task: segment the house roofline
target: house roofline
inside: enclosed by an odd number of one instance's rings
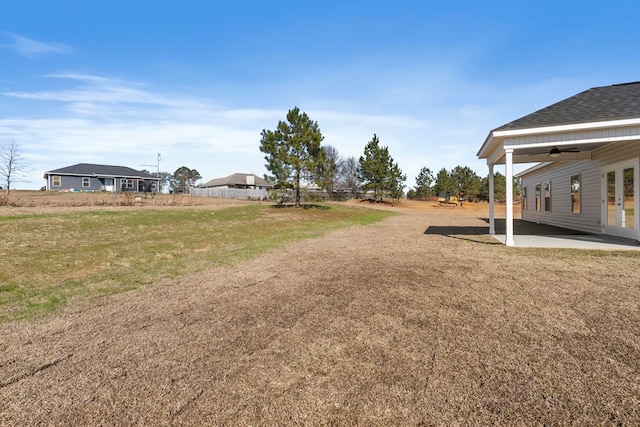
[[[528,128],[500,131],[494,130],[490,133],[495,137],[507,137],[529,135],[533,135],[543,133],[558,133],[570,131],[593,130],[591,129],[618,127],[634,125],[640,125],[640,118],[634,118],[632,119],[614,120],[593,122],[575,123],[575,124],[551,126]]]
[[[607,121],[589,122],[564,125],[537,127],[509,130],[492,130],[486,138],[480,149],[476,155],[479,158],[488,158],[489,151],[493,151],[498,142],[510,137],[533,136],[533,135],[581,131],[617,127],[640,125],[640,118],[633,119],[611,120]]]
[[[161,180],[161,178],[152,176],[146,177],[141,176],[137,175],[123,175],[99,174],[93,173],[89,174],[83,173],[60,173],[53,171],[48,171],[44,172],[45,180],[49,175],[64,176],[73,176],[94,177],[117,178],[135,179],[152,180]]]
[[[487,147],[490,145],[493,139],[493,131],[491,131],[487,137],[486,137],[484,142],[480,149],[479,150],[476,155],[478,158],[482,158],[482,154],[486,148]]]

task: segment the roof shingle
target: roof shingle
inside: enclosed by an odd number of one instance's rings
[[[542,127],[627,119],[640,118],[640,81],[601,87],[592,88],[559,102],[520,118],[495,129],[495,131],[515,130]]]
[[[44,174],[65,174],[83,176],[92,176],[96,175],[101,176],[111,176],[133,178],[143,178],[156,179],[157,177],[151,174],[133,169],[128,167],[82,163],[62,168],[46,172]]]

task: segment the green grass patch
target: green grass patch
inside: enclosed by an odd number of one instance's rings
[[[20,319],[26,319],[52,312],[66,304],[71,297],[91,298],[126,291],[165,278],[171,278],[221,265],[230,265],[298,240],[320,236],[330,231],[354,225],[366,225],[394,214],[383,211],[334,205],[313,207],[308,209],[276,208],[266,205],[251,205],[218,210],[191,208],[165,209],[137,209],[118,211],[93,211],[55,215],[19,215],[0,217],[0,257],[3,267],[0,272],[0,323]]]

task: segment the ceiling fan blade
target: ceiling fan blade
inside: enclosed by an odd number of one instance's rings
[[[560,149],[556,147],[554,147],[549,151],[548,156],[551,157],[557,157],[561,155],[563,153],[578,153],[579,151],[580,150],[576,147],[569,148],[565,149]]]
[[[527,154],[527,156],[537,156],[546,155],[550,157],[557,157],[561,155],[563,153],[579,153],[580,151],[581,150],[577,147],[573,147],[564,149],[561,149],[557,147],[554,147],[549,150],[541,151],[540,152],[532,153]]]

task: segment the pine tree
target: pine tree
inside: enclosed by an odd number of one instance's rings
[[[457,194],[459,192],[458,183],[454,177],[445,169],[447,168],[442,168],[438,173],[435,180],[434,189],[435,193],[438,194],[445,192],[453,194]]]
[[[274,175],[269,178],[281,187],[293,187],[296,192],[295,206],[300,208],[300,187],[302,179],[311,182],[315,182],[318,165],[324,159],[324,151],[320,145],[323,138],[317,123],[311,120],[306,113],[300,111],[298,107],[294,107],[286,116],[287,122],[280,121],[275,131],[263,130],[261,134],[260,149],[265,154],[266,168]]]
[[[406,178],[397,164],[389,154],[388,147],[381,146],[378,137],[374,134],[372,140],[365,146],[364,155],[360,157],[359,161],[360,165],[358,171],[359,179],[364,182],[363,190],[368,191],[373,191],[375,200],[380,201],[386,195],[399,199],[402,195]]]
[[[423,167],[416,178],[416,184],[414,193],[416,198],[426,199],[431,193],[432,189],[432,185],[434,181],[434,177],[432,172],[428,167]]]

